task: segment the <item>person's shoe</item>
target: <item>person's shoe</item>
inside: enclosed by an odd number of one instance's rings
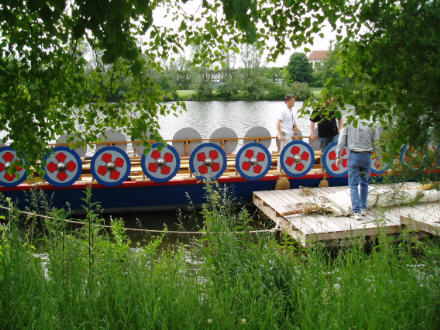
[[[363,217],[364,216],[367,214],[367,210],[366,209],[362,209],[360,213]]]
[[[357,220],[361,220],[361,218],[362,218],[360,213],[356,213],[356,211],[352,216],[353,219]]]

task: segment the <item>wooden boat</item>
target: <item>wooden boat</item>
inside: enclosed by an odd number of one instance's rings
[[[18,207],[24,208],[34,195],[44,196],[52,206],[59,208],[67,208],[74,212],[81,212],[84,204],[85,189],[90,186],[92,191],[92,201],[99,202],[105,212],[135,212],[149,210],[183,207],[191,203],[200,204],[205,201],[205,182],[216,182],[227,190],[234,201],[245,203],[252,201],[252,191],[273,190],[281,175],[287,177],[291,188],[297,188],[301,186],[316,187],[324,182],[332,186],[347,185],[347,156],[344,151],[342,166],[336,167],[335,143],[329,145],[323,154],[301,139],[292,141],[280,152],[269,152],[269,145],[277,139],[271,136],[266,129],[259,127],[248,132],[244,138],[238,138],[225,128],[215,132],[209,139],[203,139],[189,129],[180,130],[167,144],[153,143],[150,151],[143,153],[144,147],[140,145],[140,141],[127,141],[125,137],[109,131],[105,142],[90,144],[94,148],[93,155],[87,155],[85,149],[70,149],[66,143],[58,142],[46,160],[45,170],[46,174],[44,178],[36,177],[31,181],[27,179],[24,169],[17,168],[17,172],[11,175],[7,170],[17,156],[14,150],[7,146],[0,148],[0,193],[17,203]],[[382,175],[389,168],[381,169],[373,163],[372,170],[373,175]],[[243,144],[236,154],[234,153],[239,141]],[[277,168],[279,161],[282,169],[281,173]],[[132,151],[125,152],[130,144]]]

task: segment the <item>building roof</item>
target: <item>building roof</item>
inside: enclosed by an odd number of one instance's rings
[[[326,60],[328,59],[330,55],[330,51],[326,50],[314,50],[316,51],[312,51],[312,53],[308,56],[308,60],[311,61],[317,61]]]

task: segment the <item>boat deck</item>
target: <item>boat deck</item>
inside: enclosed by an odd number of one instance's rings
[[[404,226],[410,226],[412,230],[426,232],[436,235],[440,235],[440,202],[422,203],[411,206],[401,206],[384,209],[376,208],[369,210],[362,220],[356,220],[347,216],[337,216],[321,214],[304,214],[304,207],[312,207],[316,201],[330,194],[338,193],[346,202],[350,200],[349,189],[346,185],[338,187],[329,187],[285,190],[261,191],[253,192],[253,203],[266,215],[277,224],[281,230],[289,235],[306,247],[315,242],[322,242],[326,245],[331,246],[343,244],[347,239],[378,236],[382,232],[389,234],[398,234]]]

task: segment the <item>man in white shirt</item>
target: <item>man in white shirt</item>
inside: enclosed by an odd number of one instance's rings
[[[292,141],[292,137],[295,135],[296,129],[296,120],[295,115],[293,109],[295,102],[295,96],[292,94],[287,94],[285,97],[285,102],[286,106],[279,114],[276,123],[278,133],[278,137],[280,141],[280,151],[285,147],[285,145]],[[278,168],[280,171],[280,161],[278,164]]]
[[[292,136],[294,135],[294,127],[296,122],[294,113],[293,109],[295,102],[295,96],[291,94],[287,94],[285,97],[285,101],[286,107],[279,113],[276,124],[277,129],[279,138],[281,142],[281,151],[285,145],[292,140]]]

